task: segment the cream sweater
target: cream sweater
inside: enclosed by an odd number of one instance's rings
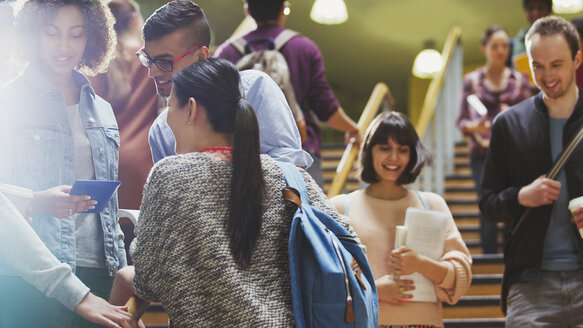
[[[347,195],[338,195],[331,200],[341,214],[348,196],[350,203],[348,214],[351,224],[363,243],[367,248],[367,256],[375,279],[391,273],[390,258],[394,247],[395,227],[404,224],[406,210],[408,207],[423,208],[422,202],[414,191],[410,191],[406,197],[396,200],[384,200],[371,197],[365,194],[363,190],[359,190]],[[448,225],[444,251],[441,261],[446,261],[450,264],[449,269],[443,281],[436,285],[439,301],[455,304],[467,291],[471,282],[471,266],[472,260],[468,250],[457,228],[445,201],[438,194],[422,192],[432,210],[448,213],[450,218]],[[441,302],[433,303],[411,302],[395,305],[379,302],[379,325],[399,325],[416,324],[433,325],[437,327],[443,327]]]

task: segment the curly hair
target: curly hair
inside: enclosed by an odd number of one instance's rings
[[[22,41],[20,45],[21,57],[26,60],[32,60],[39,51],[39,35],[42,26],[52,21],[61,7],[69,5],[76,6],[82,12],[87,36],[87,43],[82,58],[76,69],[87,76],[105,72],[114,55],[117,42],[114,26],[115,20],[108,7],[103,5],[102,1],[98,0],[26,0],[17,14],[15,24],[16,32]]]

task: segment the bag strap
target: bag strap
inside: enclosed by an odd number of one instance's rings
[[[275,49],[275,50],[279,51],[286,43],[294,37],[298,35],[299,35],[299,33],[295,31],[287,29],[285,29],[274,39]]]
[[[566,162],[569,158],[577,146],[583,138],[583,126],[563,151],[560,156],[554,164],[547,176],[550,179],[554,179],[563,168]],[[511,235],[514,235],[523,222],[530,212],[532,208],[527,208],[523,213],[516,224],[511,233]]]
[[[246,40],[242,37],[241,37],[232,41],[231,44],[239,53],[241,55],[245,55],[245,50]]]
[[[274,49],[278,51],[290,40],[296,36],[300,33],[292,30],[286,29],[280,33],[273,41],[273,45]],[[247,51],[247,45],[249,42],[258,41],[260,42],[269,40],[268,39],[264,39],[250,40],[248,41],[243,38],[245,37],[240,37],[230,42],[231,45],[243,56],[252,51]]]
[[[420,191],[416,190],[416,193],[420,199],[424,207],[424,209],[428,210],[432,210],[431,209],[429,205],[429,204],[426,199]]]
[[[277,161],[278,164],[284,175],[288,187],[295,189],[298,194],[299,192],[300,200],[300,204],[310,205],[309,198],[303,177],[296,166],[292,163]],[[285,191],[286,189],[289,190],[289,188],[284,188],[284,195],[282,196],[286,199],[293,201],[297,204],[297,202],[291,199],[286,198],[290,196],[289,192]]]
[[[351,197],[352,193],[350,193],[346,195],[343,208],[343,215],[348,216],[349,211],[351,202]]]

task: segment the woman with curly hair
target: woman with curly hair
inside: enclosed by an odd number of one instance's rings
[[[114,50],[116,42],[111,13],[99,0],[27,0],[16,16],[15,30],[20,43],[20,58],[28,62],[28,66],[20,76],[0,89],[0,182],[33,189],[34,195],[26,216],[32,227],[52,253],[62,262],[70,265],[78,276],[97,296],[108,299],[116,270],[127,265],[122,234],[116,219],[117,197],[112,197],[101,213],[85,213],[97,204],[87,196],[73,196],[68,193],[76,179],[95,180],[117,180],[119,138],[118,127],[110,105],[96,95],[84,74],[94,74],[105,69]],[[85,294],[77,293],[65,307],[47,298],[14,274],[12,267],[0,262],[0,327],[48,327],[91,326],[88,322],[70,312]],[[14,248],[27,246],[15,239]]]

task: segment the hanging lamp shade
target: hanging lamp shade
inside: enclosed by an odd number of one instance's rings
[[[420,78],[425,79],[430,79],[434,77],[441,69],[443,64],[443,60],[440,52],[435,49],[435,43],[432,39],[427,41],[425,41],[423,49],[415,58],[412,70],[413,75]]]
[[[553,13],[558,14],[574,14],[580,12],[583,8],[583,0],[553,0]]]
[[[327,25],[338,24],[344,23],[348,18],[347,7],[343,0],[316,0],[312,8],[310,15],[311,19],[318,23]]]
[[[577,13],[583,10],[583,0],[553,0],[553,13],[564,14],[570,14]]]

